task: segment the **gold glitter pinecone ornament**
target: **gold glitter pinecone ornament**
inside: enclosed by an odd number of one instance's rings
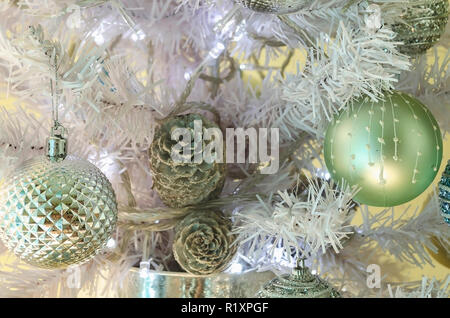
[[[260,298],[339,298],[341,297],[340,293],[333,288],[329,286],[329,284],[318,276],[312,274],[304,264],[300,266],[299,262],[291,275],[283,275],[272,280],[263,286],[263,287],[259,292],[257,296]]]
[[[29,264],[45,268],[61,268],[74,264],[84,263],[96,255],[108,240],[115,226],[117,218],[117,208],[114,190],[108,180],[100,170],[89,162],[73,157],[68,157],[60,162],[52,162],[43,156],[27,161],[0,182],[0,236],[5,245],[19,257]]]
[[[161,199],[167,206],[177,208],[197,204],[218,197],[220,194],[224,185],[226,174],[226,164],[214,162],[208,163],[204,160],[200,163],[194,163],[194,152],[197,151],[194,146],[194,142],[191,143],[191,158],[190,162],[175,162],[171,156],[171,149],[179,142],[171,139],[172,131],[178,128],[188,128],[191,132],[192,142],[198,138],[203,139],[203,130],[200,136],[194,136],[194,121],[201,121],[203,129],[208,128],[219,128],[215,123],[198,114],[188,114],[171,117],[165,120],[155,135],[149,151],[150,163],[150,167],[153,173],[153,184]],[[202,151],[212,141],[208,140],[202,140]]]
[[[410,0],[408,4],[401,4],[404,8],[403,13],[400,17],[399,21],[390,26],[393,31],[397,33],[395,40],[405,43],[399,47],[399,51],[404,54],[411,56],[416,56],[424,53],[438,41],[444,32],[448,19],[448,0]]]
[[[241,4],[245,7],[254,11],[262,13],[283,14],[293,13],[300,10],[307,5],[311,1],[305,0],[237,0],[237,2]]]
[[[183,269],[192,274],[201,275],[207,275],[222,272],[228,265],[236,252],[236,245],[231,246],[235,239],[235,236],[230,234],[232,227],[231,221],[223,216],[222,212],[212,211],[197,211],[189,214],[176,226],[175,230],[176,234],[174,243],[172,247],[175,259]]]

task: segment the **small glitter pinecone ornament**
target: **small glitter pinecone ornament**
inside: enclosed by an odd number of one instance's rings
[[[258,296],[260,298],[339,298],[341,297],[340,293],[333,288],[325,281],[317,276],[312,274],[304,264],[300,266],[299,262],[291,275],[283,275],[272,280],[263,286],[263,288],[259,291]]]
[[[237,246],[231,244],[235,241],[235,236],[230,234],[233,225],[229,219],[224,217],[222,213],[217,211],[196,211],[187,215],[175,228],[176,235],[172,249],[176,260],[183,269],[192,274],[201,275],[207,275],[222,272],[228,265],[236,252]]]
[[[450,160],[449,160],[443,173],[440,181],[438,186],[439,190],[439,194],[441,213],[443,217],[445,222],[450,226]]]
[[[283,14],[293,13],[300,10],[307,5],[311,1],[305,0],[238,0],[236,1],[245,7],[254,11],[262,13]]]
[[[218,197],[220,194],[224,185],[226,174],[226,164],[215,162],[209,163],[204,160],[200,163],[195,163],[194,158],[194,154],[196,150],[194,146],[195,142],[191,142],[191,153],[190,162],[175,162],[171,155],[172,148],[179,142],[171,139],[171,135],[174,130],[178,128],[185,128],[190,129],[192,140],[202,139],[202,150],[206,149],[211,140],[203,140],[203,131],[201,131],[199,136],[195,136],[194,127],[194,121],[201,121],[203,129],[208,128],[219,128],[215,123],[198,114],[189,114],[171,117],[165,120],[155,135],[149,150],[150,165],[153,175],[153,184],[161,199],[167,206],[177,208],[197,204]]]
[[[26,161],[9,176],[5,177],[0,184],[0,237],[6,246],[24,261],[32,265],[45,268],[62,268],[70,265],[84,263],[96,255],[109,239],[117,221],[117,206],[114,191],[109,181],[99,169],[89,162],[70,156],[59,162],[52,162],[45,157],[40,157]]]
[[[411,56],[415,56],[423,54],[437,42],[444,32],[448,19],[448,0],[410,0],[408,4],[400,4],[405,7],[402,15],[401,15],[398,23],[395,23],[390,26],[393,31],[397,33],[396,40],[405,43],[399,47],[399,51],[404,54]]]

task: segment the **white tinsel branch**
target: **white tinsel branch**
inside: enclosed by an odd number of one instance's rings
[[[419,287],[413,288],[406,286],[397,286],[395,292],[389,284],[388,287],[389,294],[391,298],[448,298],[450,294],[449,288],[450,284],[450,276],[447,276],[444,282],[439,282],[434,278],[430,279],[426,277],[423,277]]]
[[[385,28],[380,29],[373,32],[362,26],[359,31],[351,30],[341,22],[334,41],[328,35],[322,33],[316,44],[316,49],[310,49],[306,66],[302,71],[299,67],[296,74],[287,74],[286,79],[280,81],[280,86],[265,91],[266,87],[263,82],[262,93],[261,97],[250,101],[250,106],[242,115],[242,122],[247,126],[256,125],[267,127],[279,127],[281,140],[291,140],[302,131],[306,131],[320,138],[324,134],[328,121],[332,119],[333,114],[345,108],[351,100],[365,94],[374,99],[380,98],[384,91],[391,90],[400,71],[408,69],[409,63],[407,57],[397,53],[394,40],[395,34],[391,31]]]
[[[9,90],[19,97],[37,102],[43,99],[49,90],[51,79],[55,80],[55,54],[58,72],[59,89],[77,96],[84,90],[92,86],[97,80],[103,58],[103,49],[92,42],[82,43],[76,43],[67,50],[63,49],[60,42],[46,40],[42,27],[29,27],[26,32],[9,40],[4,29],[0,34],[0,65],[7,71]]]
[[[337,253],[342,247],[341,240],[350,234],[349,222],[353,216],[351,208],[351,199],[355,193],[347,187],[340,192],[325,181],[321,186],[310,179],[308,189],[308,196],[306,200],[286,191],[277,192],[279,202],[265,202],[258,196],[259,202],[251,205],[244,206],[235,214],[236,224],[234,232],[238,235],[237,242],[242,246],[249,244],[245,248],[247,257],[257,259],[266,254],[269,259],[274,259],[279,252],[286,257],[289,262],[300,257],[306,252],[314,254],[320,251],[324,252],[330,245]]]

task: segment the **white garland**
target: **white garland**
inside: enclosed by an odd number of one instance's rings
[[[235,231],[238,235],[237,242],[242,245],[248,243],[246,247],[246,257],[257,259],[268,253],[269,261],[276,257],[276,252],[286,256],[289,262],[300,257],[306,252],[314,254],[325,251],[329,246],[337,253],[342,247],[341,241],[352,233],[349,224],[353,214],[350,201],[355,192],[347,188],[342,191],[338,191],[325,181],[321,186],[314,181],[309,183],[308,190],[308,197],[306,201],[287,191],[278,191],[280,202],[275,202],[274,205],[265,202],[258,197],[259,203],[251,205],[244,205],[235,216],[237,225]]]
[[[420,286],[415,289],[401,287],[399,286],[394,290],[389,285],[389,294],[391,298],[448,298],[449,296],[450,276],[448,276],[444,282],[439,282],[434,278],[430,279],[426,277],[423,277]]]

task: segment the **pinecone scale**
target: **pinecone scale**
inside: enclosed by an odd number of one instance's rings
[[[203,128],[218,128],[218,126],[204,117],[198,114],[188,114],[168,118],[156,133],[149,151],[150,161],[150,167],[153,173],[153,184],[161,199],[167,206],[177,208],[197,204],[215,198],[220,195],[225,182],[226,172],[226,164],[214,162],[210,163],[203,161],[200,163],[194,163],[194,142],[191,143],[191,147],[190,162],[177,162],[172,159],[171,155],[172,147],[179,142],[171,139],[172,131],[177,128],[188,128],[191,132],[192,141],[194,138],[194,120],[201,120]],[[203,149],[212,141],[203,141]]]

